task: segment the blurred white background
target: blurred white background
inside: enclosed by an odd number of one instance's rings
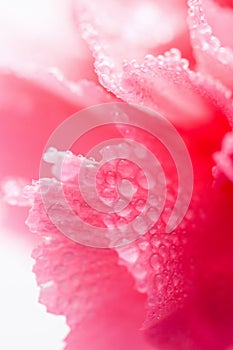
[[[11,231],[5,219],[5,212],[9,209],[7,205],[1,205],[0,199],[0,349],[5,350],[21,349],[26,350],[61,350],[63,346],[62,342],[68,331],[64,318],[48,314],[43,306],[38,303],[38,289],[32,269],[33,261],[30,256],[35,242],[30,237],[29,233],[24,234],[28,228],[22,229],[23,217],[17,228],[17,222],[13,225],[15,229]],[[73,67],[76,63],[77,57],[85,59],[85,53],[81,49],[82,43],[77,41],[67,5],[70,0],[0,0],[0,64],[9,65],[36,64],[42,67],[57,66],[65,72],[67,76],[75,79]],[[17,221],[17,218],[12,217],[12,221]]]
[[[17,349],[32,350],[40,350],[45,349],[58,350],[62,349],[62,341],[65,337],[68,331],[68,327],[66,326],[64,317],[51,315],[46,312],[45,307],[38,303],[38,290],[32,270],[33,261],[30,257],[32,248],[30,244],[6,231],[1,226],[0,243],[0,276],[1,280],[0,289],[0,349],[5,350],[13,350]]]

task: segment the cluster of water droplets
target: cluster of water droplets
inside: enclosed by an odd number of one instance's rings
[[[158,219],[163,209],[165,198],[165,178],[160,164],[154,155],[149,152],[145,147],[132,141],[127,141],[113,145],[107,145],[100,150],[101,158],[98,162],[92,158],[87,159],[81,155],[76,156],[70,152],[60,152],[51,147],[44,155],[44,160],[52,165],[53,179],[40,179],[40,189],[42,196],[46,195],[45,205],[48,213],[55,225],[59,225],[63,232],[75,241],[92,245],[115,246],[129,243],[147,232]],[[79,221],[74,221],[74,215],[78,217]]]
[[[187,297],[187,282],[184,281],[184,250],[188,240],[188,236],[185,224],[177,230],[169,234],[165,232],[166,213],[164,213],[157,224],[150,229],[147,234],[131,244],[130,246],[120,247],[116,249],[119,256],[119,263],[125,266],[133,276],[135,280],[135,287],[139,292],[148,294],[147,306],[150,318],[159,320],[167,315],[177,308],[178,303],[181,308]]]
[[[207,20],[205,12],[203,6],[203,0],[189,0],[188,3],[189,7],[188,14],[189,14],[188,19],[189,27],[190,25],[192,43],[194,48],[203,50],[204,52],[208,52],[208,54],[212,55],[218,59],[222,64],[230,64],[232,61],[232,54],[233,54],[231,49],[227,47],[222,47],[220,41],[213,33],[212,29]],[[206,6],[211,8],[212,4],[210,0],[210,4]]]

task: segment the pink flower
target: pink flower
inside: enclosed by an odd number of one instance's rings
[[[14,70],[2,71],[1,80],[2,92],[2,111],[9,117],[4,127],[1,139],[4,148],[12,149],[5,135],[11,135],[11,139],[27,140],[27,144],[22,143],[6,157],[3,175],[25,178],[35,178],[42,150],[49,136],[57,126],[69,116],[87,106],[118,100],[145,106],[160,112],[175,125],[183,138],[191,156],[194,174],[194,189],[191,204],[186,216],[180,226],[170,234],[165,233],[166,210],[160,222],[141,238],[122,248],[102,249],[87,247],[68,239],[51,223],[42,201],[40,191],[48,184],[42,180],[31,187],[28,200],[34,200],[27,222],[30,229],[39,235],[40,243],[33,253],[36,263],[34,269],[38,283],[41,287],[40,301],[45,304],[49,312],[65,315],[70,329],[66,342],[66,350],[85,349],[97,350],[110,349],[229,350],[233,345],[233,266],[232,262],[233,244],[232,236],[233,228],[233,148],[232,144],[233,106],[231,94],[232,84],[233,50],[230,33],[233,13],[230,1],[197,0],[183,1],[108,1],[74,0],[73,9],[78,33],[82,33],[94,57],[95,70],[103,88],[90,81],[72,82],[50,73],[29,73],[27,69],[18,73]],[[80,167],[80,159],[72,155],[65,167],[67,178],[62,180],[62,186],[72,208],[89,220],[95,220],[107,226],[103,216],[95,216],[80,200],[80,192],[73,187],[74,165]],[[49,184],[49,201],[59,220],[63,214],[63,207],[59,206],[56,195],[58,182]],[[157,147],[139,131],[133,136],[151,147]],[[170,200],[174,202],[174,174],[170,172]],[[13,121],[20,118],[27,124],[21,131],[13,126]],[[100,176],[100,188],[107,188],[104,171]],[[56,164],[63,154],[57,152],[51,162]],[[114,176],[120,176],[117,166],[112,169]],[[144,200],[146,195],[142,190],[137,199]],[[10,103],[9,92],[14,96],[14,104]],[[133,175],[134,186],[138,180]]]

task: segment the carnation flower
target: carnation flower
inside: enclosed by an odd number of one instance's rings
[[[100,83],[87,80],[70,81],[62,74],[18,68],[2,70],[1,79],[3,112],[9,116],[2,133],[18,140],[27,140],[27,144],[21,143],[16,151],[8,152],[5,162],[4,176],[33,179],[32,185],[23,190],[21,184],[10,193],[13,184],[5,181],[4,194],[6,201],[31,207],[27,221],[28,228],[39,236],[39,243],[32,252],[35,263],[34,270],[40,290],[40,302],[46,305],[48,312],[65,316],[70,332],[66,339],[65,349],[103,350],[108,349],[229,350],[233,345],[233,265],[232,261],[233,245],[233,144],[232,127],[233,123],[232,82],[233,50],[230,33],[233,13],[231,1],[196,0],[182,1],[106,1],[76,0],[71,4],[78,38],[82,34],[93,56],[95,70]],[[190,154],[194,177],[192,198],[186,214],[181,222],[169,234],[165,228],[177,195],[176,188],[179,182],[170,158],[164,158],[164,150],[142,130],[122,127],[120,118],[116,128],[122,139],[122,144],[106,149],[103,145],[102,152],[112,152],[115,158],[120,146],[125,152],[126,156],[119,160],[110,162],[98,173],[96,186],[100,198],[109,203],[115,201],[117,181],[127,180],[118,190],[127,198],[130,181],[135,190],[131,203],[130,212],[113,216],[99,214],[81,199],[82,181],[77,186],[76,179],[84,165],[86,184],[83,188],[88,192],[92,182],[87,179],[97,162],[64,149],[49,149],[43,158],[52,166],[53,179],[37,178],[41,153],[50,136],[58,126],[67,121],[69,116],[85,108],[111,102],[134,104],[161,114],[176,127]],[[74,213],[90,224],[108,229],[135,219],[144,207],[148,190],[133,163],[131,153],[126,152],[128,139],[138,142],[161,156],[163,166],[167,165],[167,202],[159,220],[155,220],[148,230],[123,244],[107,244],[102,248],[93,246],[93,235],[83,245],[77,237],[81,236],[84,225],[67,237],[54,223],[61,223],[63,228],[72,227],[72,222],[64,204],[58,195],[61,188]],[[84,152],[100,139],[98,133],[85,138],[76,148]],[[21,131],[11,125],[16,118],[24,120],[26,127]],[[9,100],[9,91],[14,97],[14,106]],[[2,137],[5,148],[9,140]],[[149,163],[147,156],[138,154]],[[133,227],[138,234],[141,228]]]

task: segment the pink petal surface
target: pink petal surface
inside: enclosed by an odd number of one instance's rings
[[[207,22],[209,23],[213,31],[213,35],[215,35],[220,41],[222,46],[229,47],[233,48],[233,41],[231,35],[228,34],[232,30],[233,8],[232,4],[227,6],[227,3],[222,3],[215,0],[203,0],[203,8],[206,15]]]
[[[120,347],[124,349],[131,347],[141,349],[153,348],[153,345],[149,345],[140,329],[145,318],[145,296],[134,290],[134,280],[124,267],[119,267],[117,254],[112,250],[95,249],[84,247],[65,238],[52,224],[48,215],[52,214],[58,222],[64,222],[66,231],[71,226],[74,232],[73,239],[78,235],[85,235],[82,231],[82,227],[75,229],[57,195],[57,190],[59,183],[52,180],[41,179],[38,183],[34,183],[31,192],[35,191],[35,201],[30,213],[27,223],[31,231],[40,235],[43,239],[43,243],[34,251],[33,255],[36,260],[35,270],[38,283],[42,287],[40,301],[47,306],[48,311],[60,314],[65,314],[71,329],[71,333],[67,341],[67,348],[71,350],[75,343],[84,343],[83,347],[101,349],[110,347],[116,350]],[[98,214],[84,203],[77,185],[76,180],[80,167],[80,162],[85,162],[84,158],[68,155],[67,162],[62,162],[63,170],[61,179],[66,198],[74,212],[84,220],[100,225],[108,226],[109,220],[106,215]],[[145,185],[134,166],[124,161],[124,167],[121,160],[115,164],[108,165],[106,171],[104,168],[99,175],[99,193],[111,187],[107,176],[111,165],[111,173],[115,172],[116,178],[128,178],[140,190],[135,192],[131,205],[136,214],[144,207],[142,202],[146,197]],[[53,173],[59,175],[59,155],[53,149],[44,157],[54,164]],[[45,188],[49,189],[49,204],[47,214],[43,205],[40,192],[44,193]],[[137,277],[145,278],[144,270],[141,272],[137,265],[134,271]],[[108,334],[93,344],[93,338],[101,335],[104,329]],[[131,251],[126,253],[132,262],[135,258],[135,254]],[[112,219],[112,223],[123,225],[119,221],[122,217]],[[137,288],[142,293],[147,290],[137,283]],[[124,215],[124,220],[128,220],[132,215]],[[98,318],[97,326],[91,324]],[[158,147],[150,141],[153,149]],[[91,331],[87,334],[86,330],[91,327]],[[141,133],[140,137],[144,139],[145,135]],[[126,256],[121,249],[121,256]],[[90,237],[92,243],[95,237]],[[148,242],[144,242],[145,249]],[[86,164],[87,170],[91,168]]]
[[[40,159],[43,152],[43,148],[51,132],[65,119],[80,109],[96,103],[106,102],[111,100],[109,96],[93,83],[88,81],[82,81],[75,83],[71,81],[67,81],[58,70],[45,71],[23,70],[21,66],[20,69],[2,69],[0,82],[1,84],[1,156],[3,160],[4,168],[1,168],[2,175],[8,175],[25,176],[30,178],[37,177]],[[17,140],[17,147],[12,143]],[[30,149],[27,147],[30,143]]]
[[[113,250],[88,248],[73,242],[60,233],[51,223],[41,202],[40,193],[36,192],[34,206],[29,215],[28,224],[31,230],[39,234],[43,242],[33,251],[33,256],[36,261],[34,269],[37,277],[37,281],[41,288],[40,301],[46,305],[49,312],[65,315],[71,332],[66,341],[67,345],[66,350],[75,348],[97,350],[105,349],[126,349],[131,348],[144,350],[154,348],[146,340],[140,329],[145,313],[144,305],[146,296],[135,291],[133,287],[133,280],[124,267],[119,267],[117,255]],[[68,187],[73,200],[72,206],[75,206],[75,192]],[[55,188],[51,188],[51,201],[54,201]]]
[[[42,204],[39,191],[36,184],[35,201],[28,220],[28,226],[42,238],[42,242],[33,254],[36,261],[35,270],[38,282],[42,287],[40,301],[47,306],[48,311],[66,316],[71,332],[67,340],[67,350],[75,348],[101,350],[105,348],[117,349],[122,348],[148,349],[155,348],[173,350],[224,350],[233,345],[231,332],[233,324],[232,283],[233,277],[231,233],[233,229],[232,214],[232,184],[227,180],[217,188],[212,189],[211,170],[213,166],[212,155],[219,149],[223,135],[229,130],[225,117],[232,123],[232,107],[231,92],[219,83],[198,73],[192,72],[177,50],[172,50],[158,57],[144,55],[149,52],[156,53],[176,38],[169,39],[168,33],[164,32],[161,41],[157,41],[156,36],[150,35],[150,16],[155,13],[150,9],[155,5],[148,1],[148,34],[140,23],[140,11],[132,16],[130,22],[124,21],[131,9],[130,2],[122,18],[124,29],[118,38],[119,21],[113,23],[91,3],[85,2],[80,6],[82,30],[94,54],[96,70],[102,85],[125,101],[146,105],[160,111],[179,126],[191,154],[194,168],[195,182],[194,194],[190,209],[181,227],[170,235],[164,234],[164,223],[167,213],[163,214],[161,222],[142,239],[127,247],[118,248],[116,252],[84,247],[65,238],[51,223]],[[56,98],[52,106],[68,100],[68,106],[63,104],[57,110],[66,112],[77,106],[70,92],[76,89],[72,83],[65,87],[56,82],[52,89],[56,91]],[[231,140],[223,144],[221,155],[215,159],[220,170],[229,178],[231,150]],[[63,185],[71,205],[75,205],[79,193],[66,181]],[[100,8],[120,15],[121,2],[103,3]],[[231,76],[214,67],[214,74],[231,88]],[[60,212],[56,205],[56,185],[50,184],[51,202],[59,219]],[[143,322],[145,301],[147,306],[147,315],[144,327],[152,345],[146,342],[145,335],[139,329]],[[194,22],[201,18],[195,11],[192,26],[193,39],[197,42]],[[39,111],[45,96],[36,90],[40,103],[36,105]],[[106,225],[102,217],[94,217],[96,221]],[[190,2],[197,11],[200,2]],[[178,27],[177,38],[184,31]],[[107,102],[101,92],[100,102]],[[209,47],[216,43],[213,39],[207,50],[209,56]],[[51,112],[46,108],[42,116]],[[170,201],[175,198],[171,190]],[[140,3],[137,3],[136,10],[140,9]],[[223,67],[229,72],[229,65]],[[85,97],[81,92],[80,101]],[[96,97],[96,87],[92,95]],[[93,220],[93,212],[88,213]],[[140,192],[141,200],[145,194]],[[19,87],[14,95],[18,96]],[[143,135],[138,136],[145,142]],[[169,2],[162,6],[171,6]],[[183,16],[183,7],[179,7]],[[62,120],[62,115],[55,126]]]
[[[87,11],[83,11],[83,16],[81,11],[80,21],[83,34],[91,49],[95,58],[95,67],[101,84],[106,88],[125,101],[131,103],[136,103],[145,105],[159,111],[166,117],[172,121],[177,125],[188,126],[208,121],[211,122],[213,114],[213,108],[211,105],[211,100],[214,95],[217,101],[225,100],[225,95],[230,98],[231,92],[219,83],[199,73],[194,72],[189,69],[189,63],[186,59],[182,58],[180,51],[176,49],[172,49],[163,55],[154,56],[150,54],[145,56],[148,51],[144,50],[139,46],[141,57],[137,56],[134,51],[130,50],[125,51],[132,53],[134,58],[125,56],[125,60],[122,59],[122,54],[119,50],[115,50],[115,43],[96,21],[93,19],[91,10]],[[225,109],[230,108],[228,103],[226,103]],[[120,41],[123,48],[124,42]],[[229,111],[225,113],[229,116]]]
[[[124,259],[137,280],[136,268],[138,264],[142,266],[144,261],[150,261],[150,267],[144,263],[144,273],[147,272],[148,316],[145,325],[151,338],[152,343],[157,344],[158,348],[167,349],[226,349],[233,344],[231,333],[233,322],[233,311],[232,294],[233,290],[232,241],[231,236],[233,227],[232,218],[232,185],[228,183],[214,191],[207,184],[207,179],[202,178],[203,188],[196,196],[194,191],[193,202],[187,215],[179,230],[168,236],[158,231],[149,239],[150,244],[143,252],[140,248],[144,241],[140,242],[133,248],[138,250],[139,256],[138,261],[133,264]],[[202,177],[204,172],[202,168]]]
[[[218,103],[222,104],[223,100],[226,113],[230,117],[228,108],[231,108],[232,101],[227,102],[225,97],[231,98],[231,92],[212,80],[205,77],[188,69],[188,62],[180,57],[180,53],[175,50],[171,50],[163,56],[154,57],[152,56],[146,56],[143,63],[139,66],[135,61],[124,65],[121,73],[114,79],[107,81],[100,68],[99,73],[100,80],[103,85],[112,91],[119,97],[128,102],[142,104],[150,107],[161,112],[165,116],[176,124],[187,128],[213,120],[214,108],[211,100],[214,97]]]
[[[233,182],[233,133],[229,133],[224,137],[222,145],[222,150],[214,154],[214,159],[217,165],[214,169],[214,174],[217,179],[224,173],[225,177]]]
[[[231,237],[233,225],[232,218],[233,211],[232,202],[233,187],[231,183],[225,180],[224,184],[212,190],[211,168],[213,164],[211,160],[212,151],[205,149],[209,155],[205,157],[205,164],[200,168],[201,153],[203,153],[200,142],[200,128],[198,134],[193,134],[190,150],[194,166],[195,178],[195,186],[193,199],[190,210],[180,228],[170,235],[164,234],[164,225],[156,226],[147,237],[123,249],[117,249],[121,261],[135,277],[137,288],[148,292],[148,316],[145,326],[153,344],[157,344],[159,349],[228,349],[233,343],[231,332],[233,324],[233,311],[232,294],[233,290],[232,241]],[[227,146],[225,140],[223,149],[230,154],[231,144],[229,135]],[[214,139],[212,144],[213,150],[216,146]],[[204,127],[206,136],[206,127]]]
[[[219,132],[218,137],[209,138],[210,130],[206,125],[192,130],[192,141],[189,145],[194,167],[195,185],[193,201],[186,218],[179,229],[169,235],[164,233],[167,212],[165,211],[160,222],[144,238],[129,246],[117,249],[121,264],[125,265],[134,278],[137,291],[148,294],[147,305],[148,316],[144,326],[154,347],[156,343],[159,348],[172,349],[185,349],[188,343],[190,349],[224,349],[223,345],[232,344],[229,329],[232,325],[231,318],[232,302],[227,290],[232,290],[232,269],[230,263],[232,249],[228,242],[232,227],[232,209],[230,192],[226,195],[223,189],[216,193],[211,191],[211,169],[213,165],[211,155],[221,142],[221,129],[223,134],[227,128],[221,107],[214,111],[219,117],[213,125],[213,133],[216,134],[215,127]],[[93,290],[87,303],[78,302],[92,291],[91,285],[82,293],[78,286],[73,285],[72,278],[60,288],[60,283],[75,273],[73,265],[80,270],[85,255],[88,259],[88,266],[93,265],[91,255],[89,263],[89,251],[101,256],[95,259],[104,259],[103,252],[92,248],[85,248],[66,239],[52,225],[45,212],[40,197],[39,188],[43,189],[43,181],[36,185],[36,199],[28,220],[28,224],[31,230],[43,236],[44,244],[33,253],[37,261],[35,269],[39,284],[42,284],[41,301],[47,305],[49,311],[66,314],[69,324],[75,323],[74,329],[68,339],[68,350],[80,339],[86,343],[85,329],[90,326],[89,313],[96,317],[95,304],[108,302],[108,298],[120,298],[120,303],[127,314],[127,321],[132,315],[131,305],[122,303],[121,290],[125,288],[128,282],[123,281],[124,287],[112,289],[117,292],[106,296],[104,292],[97,296]],[[75,208],[81,197],[72,180],[79,168],[71,166],[73,160],[63,174],[69,174],[68,179],[63,186],[69,203],[79,215],[82,215],[81,207]],[[104,284],[106,273],[108,282],[117,270],[123,276],[122,268],[113,265],[102,267],[103,260],[98,268],[99,280]],[[59,220],[64,213],[57,203],[56,190],[56,183],[50,182],[51,205]],[[216,253],[220,262],[217,273],[224,275],[224,280],[221,288],[216,278],[215,257]],[[133,330],[124,325],[130,334],[132,344],[138,336],[138,323]],[[97,272],[93,266],[93,275],[88,270],[86,276],[88,283],[94,283]],[[106,264],[114,255],[114,264],[119,262],[114,252],[106,250]],[[208,289],[213,287],[217,293],[207,302]],[[77,297],[74,309],[66,300],[74,295]],[[93,211],[86,211],[84,218],[94,220]],[[85,285],[86,278],[78,273],[77,280]],[[66,255],[73,261],[69,269],[66,265]],[[101,328],[93,329],[93,337],[102,332]],[[95,217],[96,222],[106,224],[103,217]],[[211,198],[212,206],[208,207],[205,197]],[[87,311],[86,307],[83,316],[81,312],[83,305],[91,307]],[[206,268],[204,264],[208,264],[208,282],[206,282]],[[139,135],[147,146],[151,141],[143,139],[143,135]],[[208,137],[209,146],[203,151],[203,147],[206,143]],[[228,202],[227,210],[222,210],[223,204]],[[218,238],[221,230],[225,233],[221,235],[221,246]],[[174,200],[174,195],[171,190],[170,201]],[[66,297],[62,298],[63,292],[62,288],[65,288]],[[75,326],[80,321],[84,328]],[[112,339],[109,331],[109,337],[104,344]],[[143,314],[137,320],[143,322]],[[97,349],[106,346],[96,344]],[[216,309],[211,312],[213,305],[217,305]],[[219,313],[218,308],[223,309],[223,314]],[[98,286],[96,293],[103,288]],[[219,327],[222,321],[224,330]],[[64,221],[66,227],[71,223]],[[207,242],[209,247],[208,253],[206,252]],[[145,198],[142,192],[140,200]],[[109,284],[105,290],[110,290]],[[171,187],[174,188],[174,180]],[[226,303],[222,303],[223,297]],[[135,303],[140,301],[133,299]],[[81,320],[78,315],[79,309]]]
[[[108,44],[111,43],[111,56],[120,66],[124,59],[131,59],[135,58],[141,61],[146,53],[150,53],[157,54],[163,52],[169,47],[174,45],[179,47],[186,56],[191,57],[191,52],[187,34],[186,15],[187,8],[186,1],[180,0],[181,1],[174,0],[165,2],[148,0],[144,1],[140,0],[134,1],[117,1],[113,0],[109,1],[103,0],[97,2],[82,0],[74,0],[74,9],[77,20],[81,22],[81,27],[84,32],[84,37],[94,37],[97,30],[102,42],[102,43],[96,43],[95,47],[98,51],[99,44],[103,45],[108,51]],[[104,65],[104,57],[102,54],[102,62]]]
[[[183,60],[175,49],[162,56],[146,56],[141,64],[139,59],[119,64],[118,56],[112,54],[113,46],[107,35],[103,35],[98,25],[87,16],[82,27],[85,37],[94,53],[96,70],[102,85],[127,102],[144,104],[160,111],[177,125],[185,126],[193,132],[183,132],[184,139],[189,138],[189,147],[194,165],[195,181],[194,198],[183,227],[168,237],[163,232],[163,226],[152,234],[152,238],[147,237],[128,248],[117,250],[121,261],[134,276],[138,290],[148,293],[148,316],[145,327],[149,327],[152,341],[160,347],[166,349],[225,349],[232,344],[231,330],[232,326],[232,273],[230,236],[232,231],[232,205],[231,201],[232,189],[228,186],[228,194],[223,187],[216,192],[211,189],[211,181],[212,155],[218,148],[225,131],[229,130],[226,121],[226,116],[232,127],[232,108],[231,91],[216,81],[199,73],[192,72],[188,67],[188,62]],[[210,198],[211,206],[207,203],[201,193]],[[216,271],[215,253],[220,263]],[[205,263],[209,268],[209,275],[207,281]],[[218,281],[217,275],[224,276],[222,282]],[[208,302],[209,289],[214,290]],[[207,242],[211,242],[209,252]],[[195,32],[199,33],[199,26]],[[198,7],[199,1],[194,6]]]
[[[5,196],[4,183],[9,180],[11,184],[14,178],[14,187],[11,186],[11,195],[8,191],[8,201],[18,201],[20,205],[20,192],[25,183],[30,182],[32,178],[38,178],[40,160],[47,140],[51,133],[59,123],[80,109],[88,106],[94,103],[108,102],[112,98],[94,83],[87,81],[81,81],[77,83],[66,81],[59,71],[37,71],[26,69],[21,66],[20,69],[1,68],[0,81],[0,144],[1,168],[0,173],[1,189],[0,193],[1,197]],[[24,221],[26,217],[26,209],[10,207],[2,203],[2,219],[4,223],[11,226],[13,225],[12,229],[21,230],[25,231],[24,226]]]
[[[191,39],[198,65],[198,69],[217,78],[230,88],[232,88],[233,84],[232,75],[233,77],[233,45],[232,36],[228,34],[232,31],[233,10],[232,8],[220,6],[217,2],[210,0],[189,0],[189,24],[191,35]]]
[[[189,349],[223,349],[232,344],[231,332],[232,324],[232,280],[233,268],[231,264],[232,248],[229,240],[232,230],[232,196],[233,188],[228,186],[228,192],[223,188],[213,193],[211,188],[202,184],[204,196],[196,196],[181,228],[170,235],[164,234],[163,224],[152,229],[145,238],[133,245],[118,249],[121,262],[126,265],[135,278],[137,290],[148,293],[148,317],[145,326],[153,346],[166,349],[186,349],[188,343]],[[40,301],[47,306],[48,311],[59,314],[65,314],[72,331],[68,339],[67,349],[71,349],[77,342],[93,349],[99,349],[111,346],[117,348],[137,344],[139,349],[147,348],[137,329],[143,319],[145,298],[133,291],[133,281],[126,272],[126,270],[119,267],[116,254],[112,251],[84,247],[65,238],[51,223],[44,209],[37,186],[34,205],[28,220],[29,228],[43,237],[43,243],[32,253],[37,262],[34,269],[37,275],[37,282],[42,287]],[[50,184],[51,203],[60,218],[56,197],[56,185]],[[67,182],[65,186],[72,199],[71,205],[75,208],[77,201],[77,192]],[[93,340],[107,328],[108,335],[93,344]],[[127,343],[120,344],[120,334],[127,334]],[[110,327],[120,323],[125,329],[118,328],[119,334]],[[92,325],[98,316],[98,327]],[[86,328],[92,328],[87,338]],[[206,182],[209,176],[205,179],[202,171],[201,179]],[[208,206],[210,196],[212,205]],[[124,322],[120,319],[123,314]]]
[[[232,110],[232,102],[223,94],[216,94],[216,87],[212,96],[209,101],[214,118],[214,123],[200,126],[192,126],[192,131],[182,131],[183,138],[187,141],[193,164],[195,183],[193,199],[188,213],[180,228],[170,235],[164,234],[164,225],[156,226],[146,238],[141,240],[122,251],[118,250],[120,260],[134,276],[138,290],[147,291],[148,295],[148,317],[144,327],[149,327],[149,333],[154,344],[163,349],[227,349],[233,342],[231,331],[233,325],[232,312],[232,276],[233,272],[231,256],[232,252],[231,238],[232,228],[232,185],[228,182],[213,191],[212,186],[211,167],[213,167],[212,154],[219,148],[224,132],[228,128],[225,115],[227,103]],[[223,154],[231,155],[231,136],[223,144]],[[228,114],[230,122],[232,113],[228,109]],[[218,276],[222,276],[220,282]]]
[[[204,212],[197,212],[194,219],[187,226],[190,236],[189,247],[186,251],[186,267],[189,264],[190,269],[194,268],[192,282],[192,288],[188,295],[185,306],[179,310],[151,328],[151,335],[154,342],[162,346],[164,343],[164,348],[195,349],[227,349],[231,347],[233,342],[232,335],[233,312],[232,295],[233,290],[232,279],[233,270],[232,261],[232,241],[231,237],[232,233],[232,185],[228,184],[227,188],[222,188],[217,192],[209,193],[211,200],[211,206],[202,198],[202,209]],[[162,336],[167,333],[170,340],[164,340]],[[193,231],[190,226],[193,225]]]

